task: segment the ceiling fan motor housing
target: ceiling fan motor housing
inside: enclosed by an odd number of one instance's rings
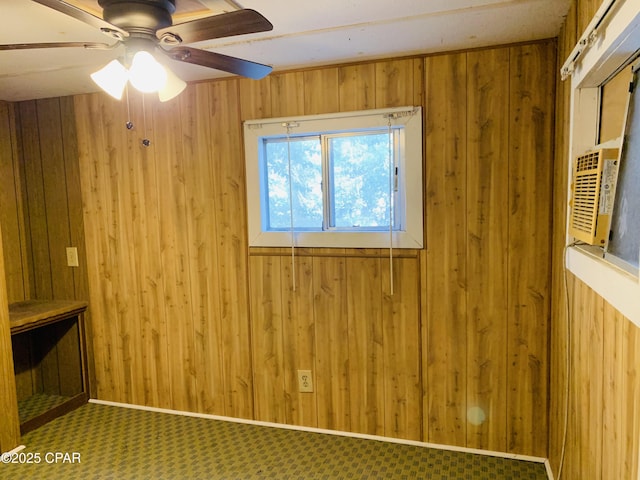
[[[108,22],[121,28],[131,33],[137,33],[145,35],[155,35],[155,31],[172,25],[172,19],[171,15],[175,12],[175,0],[99,0],[98,3],[103,9],[103,19]]]
[[[250,9],[241,9],[219,14],[215,14],[173,24],[172,16],[176,10],[176,0],[96,0],[103,10],[102,18],[62,0],[32,0],[95,28],[115,40],[112,44],[100,43],[58,42],[23,44],[0,45],[0,50],[14,50],[34,48],[73,48],[110,49],[124,45],[125,55],[119,59],[120,69],[133,67],[136,55],[143,52],[152,55],[159,52],[174,60],[207,68],[219,70],[254,79],[261,79],[273,70],[270,66],[202,49],[177,45],[201,42],[207,40],[269,31],[273,29],[273,25],[257,11]],[[137,58],[146,58],[144,54]],[[140,67],[146,69],[148,65]]]

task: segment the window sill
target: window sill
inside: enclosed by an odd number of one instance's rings
[[[319,248],[295,247],[295,256],[300,257],[347,257],[370,258],[389,258],[389,250],[382,248]],[[249,247],[249,256],[291,256],[291,247]],[[417,258],[420,251],[419,249],[393,249],[393,258]]]
[[[639,279],[620,269],[602,258],[602,250],[598,247],[582,246],[568,247],[566,261],[566,268],[591,288],[636,325],[640,327],[640,287]]]

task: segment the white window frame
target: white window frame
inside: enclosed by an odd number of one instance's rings
[[[598,139],[601,86],[632,58],[640,46],[640,5],[638,1],[605,0],[562,68],[563,79],[571,75],[571,106],[569,159],[573,158],[595,148]],[[640,326],[640,280],[604,259],[600,247],[572,247],[567,249],[566,268],[588,285],[614,307],[638,326]],[[622,133],[621,137],[598,147],[621,147]],[[568,195],[571,191],[572,162],[568,161],[569,172]],[[568,233],[567,221],[567,245],[574,240]]]
[[[252,120],[244,121],[244,137],[247,189],[249,246],[272,247],[319,247],[364,248],[405,248],[418,249],[423,248],[422,149],[422,107],[403,107],[307,116]],[[263,137],[283,136],[289,130],[292,135],[299,135],[343,132],[377,128],[388,129],[390,123],[392,127],[402,126],[399,149],[399,189],[396,204],[404,207],[404,220],[400,230],[372,231],[267,231],[263,230],[260,151]]]

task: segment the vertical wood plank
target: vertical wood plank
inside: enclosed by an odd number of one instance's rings
[[[286,423],[285,402],[285,381],[283,339],[283,307],[281,299],[282,281],[281,258],[277,256],[250,256],[250,262],[251,304],[254,371],[254,388],[255,420]]]
[[[170,362],[171,387],[173,408],[181,410],[194,411],[197,407],[195,349],[194,342],[193,312],[191,301],[191,265],[189,261],[189,243],[187,223],[187,195],[185,181],[185,165],[183,160],[182,137],[182,125],[177,102],[162,103],[154,102],[149,110],[149,118],[153,118],[152,150],[149,150],[150,160],[154,162],[158,178],[159,220],[160,252],[164,300],[167,322],[168,350],[170,359],[181,358],[180,362]]]
[[[213,154],[211,160],[215,170],[212,189],[215,193],[216,217],[216,228],[218,244],[218,261],[220,280],[222,333],[223,337],[225,384],[225,415],[243,418],[253,418],[252,383],[253,374],[251,361],[248,288],[247,241],[245,176],[240,117],[238,80],[211,83],[209,113],[211,118]]]
[[[506,341],[508,288],[507,263],[508,187],[509,183],[508,144],[508,117],[509,59],[509,49],[494,49],[468,53],[468,105],[467,196],[466,203],[468,227],[467,255],[468,277],[474,280],[467,291],[468,319],[467,362],[467,446],[505,452],[506,419],[503,411],[506,400],[506,356],[504,352]]]
[[[414,100],[414,62],[410,59],[403,59],[401,60],[393,60],[376,63],[376,81],[375,85],[376,99],[376,108],[387,108],[404,106],[413,104]]]
[[[583,330],[582,326],[585,308],[585,303],[583,297],[583,290],[579,281],[571,274],[569,293],[572,314],[571,319],[570,354],[569,360],[570,364],[571,380],[569,387],[569,416],[564,471],[562,475],[566,478],[580,478],[579,468],[580,454],[580,425],[579,420],[581,413],[579,400],[580,396],[579,387],[582,377],[583,371],[581,367],[580,335]]]
[[[421,402],[422,398],[419,305],[419,263],[417,258],[395,258],[393,262],[393,294],[391,294],[391,278],[387,258],[382,262],[381,279],[383,306],[384,384],[384,431],[386,436],[414,440],[422,440],[422,427]]]
[[[272,111],[271,90],[271,78],[270,76],[258,81],[251,79],[239,79],[240,99],[240,104],[241,118],[243,121],[248,120],[273,117]]]
[[[314,299],[313,270],[313,259],[308,256],[298,256],[294,261],[284,256],[281,262],[283,284],[282,285],[282,302],[284,310],[283,323],[283,333],[286,404],[287,423],[317,427],[317,388],[312,392],[299,392],[297,370],[310,370],[317,373],[315,362],[315,323],[313,303]],[[295,284],[293,270],[295,267]]]
[[[425,78],[424,69],[425,63],[423,58],[414,58],[412,62],[413,86],[412,105],[425,105]]]
[[[349,376],[351,384],[349,394],[350,412],[352,431],[369,434],[384,435],[385,400],[384,395],[384,342],[381,290],[381,270],[380,259],[372,258],[346,258],[346,264],[349,353]]]
[[[67,288],[73,287],[73,291],[68,291],[69,298],[84,300],[88,299],[88,290],[86,264],[86,249],[84,239],[84,227],[82,209],[81,185],[78,160],[77,134],[76,130],[73,97],[60,97],[59,102],[61,129],[60,133],[63,138],[63,158],[64,184],[66,188],[66,199],[68,219],[68,245],[78,248],[79,266],[71,268],[72,282]],[[86,324],[90,322],[85,314]]]
[[[108,186],[108,200],[104,202],[108,207],[111,221],[108,226],[110,243],[108,247],[110,265],[113,276],[115,315],[114,322],[110,326],[110,344],[121,363],[121,379],[120,388],[116,390],[117,395],[129,403],[141,402],[143,397],[138,387],[141,370],[138,368],[142,347],[138,334],[139,328],[139,319],[136,307],[139,303],[140,290],[136,280],[137,256],[133,248],[134,242],[133,228],[137,204],[130,201],[135,177],[130,174],[130,167],[137,164],[137,152],[143,148],[140,142],[154,126],[149,122],[144,121],[141,112],[142,95],[131,95],[131,118],[135,123],[134,130],[129,130],[123,125],[127,118],[122,108],[109,97],[102,95],[103,103],[103,113],[108,119],[105,129],[105,150],[109,152],[108,156],[102,155],[102,160],[105,164],[104,180]]]
[[[159,194],[164,188],[153,151],[140,144],[144,136],[156,137],[146,124],[146,117],[140,97],[136,96],[133,100],[130,120],[135,122],[134,129],[126,134],[126,148],[129,154],[126,170],[131,177],[129,200],[131,206],[132,238],[135,254],[136,275],[135,280],[138,290],[138,308],[141,358],[139,358],[141,374],[138,396],[144,399],[145,403],[163,408],[173,408],[172,397],[172,389],[171,362],[169,354],[169,319],[167,315],[163,276],[160,210],[161,206]],[[154,122],[149,122],[151,130]]]
[[[334,113],[339,111],[338,68],[325,68],[323,69],[304,71],[304,90],[305,94],[304,105],[304,115],[312,115],[326,113]],[[320,96],[317,92],[323,92]]]
[[[375,108],[376,88],[376,71],[375,64],[371,63],[338,67],[338,90],[340,111],[354,111]]]
[[[90,289],[90,304],[94,321],[93,330],[94,361],[96,372],[96,388],[99,398],[107,400],[126,401],[121,395],[120,365],[118,351],[113,341],[118,335],[114,332],[117,316],[116,302],[115,271],[113,264],[111,246],[113,237],[111,230],[113,224],[110,185],[106,179],[110,178],[104,157],[108,144],[116,154],[123,142],[113,142],[109,140],[109,129],[117,119],[104,105],[104,95],[82,95],[74,97],[74,105],[76,112],[76,127],[78,131],[78,148],[84,209],[84,220],[86,231],[88,274]],[[94,131],[95,120],[99,118],[103,128]]]
[[[467,278],[466,265],[466,167],[467,67],[465,54],[458,54],[425,58],[426,109],[425,148],[426,168],[426,183],[424,195],[426,217],[427,273],[426,280],[426,311],[422,313],[424,383],[427,387],[424,398],[424,429],[427,441],[438,443],[464,445],[466,441],[466,374],[467,316],[466,293]]]
[[[99,210],[97,198],[97,176],[95,171],[91,173],[92,167],[98,162],[96,145],[101,141],[101,134],[96,134],[93,139],[90,135],[92,113],[96,105],[95,96],[85,95],[73,96],[73,106],[75,114],[77,137],[79,183],[83,186],[81,191],[82,199],[81,203],[84,225],[87,229],[85,239],[86,243],[87,281],[89,285],[100,285],[96,259],[99,255],[97,227],[100,222]],[[92,395],[97,398],[102,394],[103,386],[106,381],[105,368],[106,361],[102,348],[94,348],[95,343],[102,344],[105,338],[105,331],[100,317],[103,305],[100,299],[107,295],[98,295],[94,286],[88,290],[88,297],[91,307],[91,311],[97,320],[91,329],[91,334],[87,339],[93,365],[92,372],[94,376],[91,380]],[[88,221],[84,220],[85,214]]]
[[[351,431],[350,406],[350,390],[349,361],[350,355],[348,337],[349,333],[347,317],[347,299],[344,293],[347,287],[346,278],[346,263],[345,258],[313,257],[313,268],[314,301],[313,306],[316,329],[315,333],[316,347],[316,371],[315,380],[317,396],[318,427],[346,431]]]
[[[571,83],[557,78],[556,85],[556,115],[554,172],[553,203],[552,295],[552,321],[550,327],[550,385],[549,458],[553,471],[558,472],[563,447],[565,419],[567,402],[566,396],[567,384],[569,372],[567,368],[568,331],[569,325],[566,312],[565,289],[564,252],[566,237],[567,194],[569,158],[569,130]],[[558,39],[558,69],[570,54],[576,39],[576,3],[572,2]]]
[[[209,88],[201,83],[186,89],[180,96],[182,134],[185,168],[185,184],[188,197],[186,204],[187,210],[187,224],[189,244],[189,257],[191,284],[191,300],[194,319],[195,351],[195,373],[196,377],[198,410],[205,413],[223,415],[225,411],[223,352],[218,346],[222,344],[221,305],[220,293],[218,289],[219,283],[218,250],[216,225],[214,220],[215,212],[215,195],[212,186],[216,170],[211,159],[212,144],[210,119],[207,107],[210,101]],[[197,368],[206,364],[209,368]]]
[[[304,75],[301,71],[272,75],[269,77],[271,80],[271,113],[273,117],[295,116],[304,114],[305,100]]]
[[[30,283],[33,287],[32,292],[35,298],[46,299],[53,299],[49,245],[45,204],[45,195],[43,182],[42,153],[40,149],[40,137],[38,129],[38,114],[36,101],[20,102],[20,113],[22,132],[22,142],[21,149],[23,153],[24,177],[25,187],[29,201],[25,212],[27,220],[27,237],[32,240],[29,263],[30,275]]]
[[[4,262],[7,287],[7,296],[9,303],[25,300],[29,292],[26,271],[26,244],[22,195],[22,181],[19,168],[20,154],[18,147],[17,131],[18,127],[15,113],[16,105],[0,101],[0,223],[3,227]]]
[[[578,397],[580,402],[581,411],[580,418],[582,435],[581,448],[581,465],[580,470],[584,478],[588,476],[597,480],[602,478],[602,461],[603,381],[603,299],[583,283],[586,308],[583,326],[580,333],[581,369],[584,369],[585,374],[581,383]]]
[[[70,245],[69,234],[70,230],[65,165],[64,139],[59,99],[43,99],[36,102],[41,159],[42,164],[43,204],[41,208],[45,213],[45,224],[47,245],[43,245],[42,249],[49,252],[50,266],[44,270],[44,274],[50,273],[55,279],[51,284],[52,299],[68,299],[74,296],[74,285],[72,269],[66,265],[66,256],[65,247]],[[31,240],[32,244],[42,241],[38,232],[34,231]],[[73,125],[67,125],[68,129],[65,133],[70,137],[74,137]],[[40,264],[34,264],[36,276],[40,276]]]
[[[547,451],[548,407],[548,347],[546,334],[549,323],[549,264],[539,260],[549,258],[551,225],[551,167],[553,140],[550,134],[553,125],[555,46],[551,43],[511,47],[510,89],[510,138],[509,167],[510,173],[509,196],[509,317],[507,353],[509,359],[507,408],[508,452],[530,452],[535,455],[545,456]]]
[[[582,36],[590,22],[591,22],[596,13],[603,2],[603,0],[575,0],[578,5],[578,12],[579,12],[577,28],[578,37]]]
[[[623,398],[624,433],[621,437],[619,443],[621,447],[620,450],[624,450],[622,478],[636,479],[638,475],[638,458],[640,430],[640,366],[640,332],[637,326],[626,319],[623,334],[625,341],[623,349],[624,355],[624,391]]]
[[[601,478],[634,478],[623,473],[627,453],[633,458],[633,452],[628,452],[621,448],[619,442],[624,436],[625,403],[624,380],[625,345],[624,330],[626,319],[609,304],[604,302],[603,333],[603,352],[604,374],[602,396],[602,468],[599,474]]]

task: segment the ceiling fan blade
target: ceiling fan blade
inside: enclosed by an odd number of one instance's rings
[[[77,7],[61,0],[32,0],[35,2],[53,9],[85,23],[93,27],[97,28],[113,37],[120,38],[128,37],[130,33],[112,24]]]
[[[51,42],[49,43],[28,43],[10,44],[0,45],[0,51],[7,50],[43,49],[46,48],[74,48],[97,49],[110,49],[115,46],[102,43],[78,42]]]
[[[211,16],[178,24],[158,30],[156,34],[160,40],[164,36],[176,36],[180,38],[183,43],[191,43],[206,40],[231,36],[268,31],[272,30],[273,26],[268,20],[255,10],[249,9],[243,9],[226,13]]]
[[[271,73],[272,67],[242,59],[204,50],[188,47],[180,46],[169,50],[162,50],[166,55],[175,60],[190,63],[231,73],[254,79],[260,79]]]

